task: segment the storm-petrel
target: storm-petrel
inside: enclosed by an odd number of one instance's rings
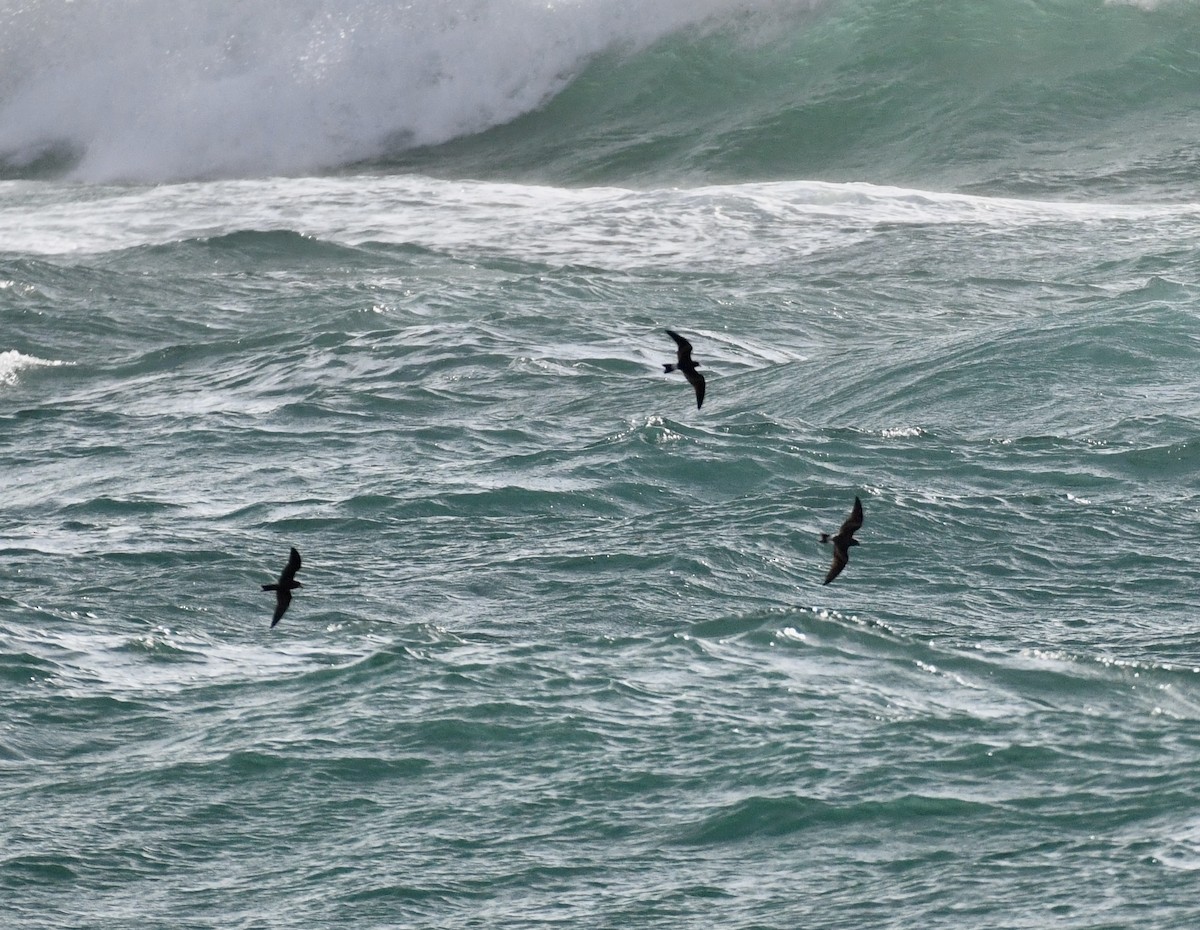
[[[697,409],[701,408],[705,394],[705,378],[697,371],[698,365],[692,358],[692,346],[689,341],[675,332],[669,329],[665,332],[675,341],[678,347],[677,363],[673,364],[664,363],[665,372],[669,373],[678,370],[682,372],[695,391],[697,400]]]
[[[262,591],[276,591],[276,605],[271,625],[272,628],[278,623],[290,605],[292,598],[291,590],[304,586],[293,578],[301,567],[301,558],[298,551],[292,546],[289,559],[281,574],[277,583],[262,585]]]
[[[850,515],[842,525],[836,535],[832,536],[826,533],[821,533],[820,542],[824,544],[831,544],[833,548],[833,558],[831,566],[822,584],[828,585],[840,574],[847,564],[849,556],[848,552],[849,548],[861,544],[852,536],[863,525],[863,511],[861,502],[856,495],[852,510]]]

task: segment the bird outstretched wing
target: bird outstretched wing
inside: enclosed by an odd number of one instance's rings
[[[691,357],[693,348],[690,342],[673,330],[667,329],[666,332],[676,343],[678,347],[679,357],[681,362]]]
[[[831,565],[823,582],[824,586],[830,584],[842,571],[848,562],[848,550],[834,541],[833,546],[833,557]]]
[[[280,620],[290,605],[292,598],[291,591],[287,588],[281,587],[276,590],[277,601],[272,620],[271,627],[273,628]]]
[[[290,583],[301,567],[301,557],[297,549],[293,547],[291,547],[289,559],[281,574],[279,582],[281,587],[285,586],[290,587]]]
[[[852,536],[854,532],[861,528],[863,524],[863,510],[861,502],[857,495],[850,515],[844,522],[839,530],[838,536]]]
[[[695,391],[697,400],[697,408],[701,409],[705,395],[706,387],[704,376],[693,368],[684,372],[686,378],[693,387]]]

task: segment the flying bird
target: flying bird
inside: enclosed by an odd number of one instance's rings
[[[298,551],[292,546],[288,560],[276,584],[262,584],[262,591],[276,591],[276,605],[271,625],[272,628],[278,623],[290,605],[292,598],[292,590],[303,586],[301,582],[295,580],[294,576],[301,569],[301,557]]]
[[[697,401],[697,409],[701,408],[705,394],[705,378],[697,371],[698,365],[692,358],[692,346],[689,341],[675,332],[669,329],[665,332],[675,341],[678,347],[677,360],[675,364],[664,363],[665,372],[669,373],[676,370],[681,371],[695,390]]]
[[[829,570],[822,584],[828,585],[839,575],[848,563],[850,547],[861,544],[852,536],[863,525],[863,511],[860,499],[856,496],[852,510],[850,515],[841,526],[836,535],[831,536],[826,533],[821,533],[820,542],[824,544],[831,544],[833,548],[833,559]]]

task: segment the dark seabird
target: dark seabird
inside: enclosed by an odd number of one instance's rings
[[[678,347],[678,353],[677,364],[664,364],[664,368],[667,373],[678,370],[682,372],[695,391],[697,400],[697,409],[701,408],[705,394],[705,378],[697,371],[698,365],[692,358],[692,346],[689,341],[675,332],[669,329],[665,332],[675,341]]]
[[[833,558],[831,566],[822,584],[828,585],[839,575],[848,563],[848,549],[861,544],[852,536],[863,525],[863,511],[861,502],[856,495],[852,510],[850,515],[842,525],[836,535],[832,536],[826,533],[821,533],[820,542],[824,544],[833,544]]]
[[[272,628],[278,623],[290,605],[292,598],[292,589],[303,587],[302,583],[296,581],[294,577],[301,567],[301,558],[298,551],[292,546],[289,559],[281,574],[277,583],[262,585],[262,591],[276,591],[276,605],[271,625]]]

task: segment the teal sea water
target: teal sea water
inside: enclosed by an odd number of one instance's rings
[[[29,928],[938,928],[1187,928],[1200,922],[1200,559],[1195,528],[1200,511],[1200,6],[1190,0],[945,3],[928,0],[633,0],[166,4],[117,1],[0,5],[0,927]],[[819,532],[836,530],[858,494],[867,516],[847,570],[829,587]],[[703,410],[677,374],[666,326],[690,337],[709,383]],[[273,631],[269,593],[292,545],[303,552],[302,589]]]

